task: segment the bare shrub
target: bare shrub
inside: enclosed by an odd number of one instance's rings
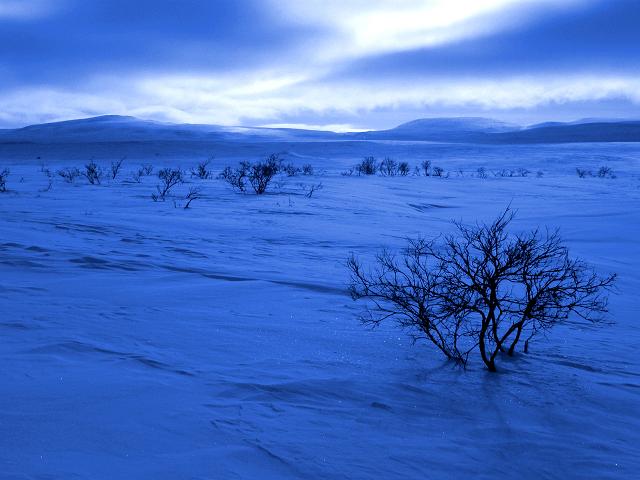
[[[8,192],[7,191],[7,179],[10,174],[10,170],[6,168],[1,171],[0,172],[0,193]]]
[[[186,209],[190,208],[191,203],[202,198],[201,191],[203,190],[199,187],[191,187],[188,193],[185,197],[186,202],[183,208]]]
[[[92,160],[91,162],[85,165],[85,171],[82,173],[91,185],[97,185],[101,184],[101,181],[104,174],[103,169]]]
[[[375,157],[369,156],[363,159],[355,168],[356,172],[360,175],[375,175],[377,172],[377,163]]]
[[[544,171],[540,170],[536,172],[536,177],[539,178],[543,178],[544,176]]]
[[[596,321],[601,313],[607,312],[607,299],[604,293],[613,285],[615,275],[600,277],[584,263],[570,256],[557,231],[542,233],[538,230],[516,235],[508,234],[507,229],[514,215],[508,209],[490,224],[477,224],[471,227],[456,223],[458,234],[446,236],[440,241],[413,240],[398,258],[387,251],[377,255],[376,268],[367,272],[353,255],[348,261],[352,279],[351,292],[353,299],[368,299],[370,303],[362,320],[373,326],[388,319],[394,319],[403,327],[409,328],[416,339],[423,338],[432,343],[448,358],[465,366],[471,353],[477,349],[488,371],[496,371],[496,359],[501,352],[512,356],[521,343],[526,354],[531,341],[536,335],[564,322],[573,314],[584,320]]]
[[[436,177],[443,177],[445,172],[443,168],[437,166],[433,168],[433,176]]]
[[[81,176],[82,172],[77,168],[73,167],[74,168],[68,167],[63,169],[59,169],[56,173],[67,183],[74,183],[75,179]]]
[[[138,170],[133,174],[133,180],[138,183],[140,183],[143,177],[151,175],[153,171],[153,165],[149,164],[142,164]]]
[[[47,180],[47,186],[41,189],[38,190],[41,192],[46,192],[50,191],[53,185],[53,174],[49,168],[47,168],[44,165],[41,167],[41,171],[45,176]]]
[[[581,178],[592,177],[593,175],[591,171],[586,170],[578,168],[576,168],[576,173],[580,179]]]
[[[517,170],[507,169],[503,169],[498,172],[497,176],[502,177],[506,177],[511,178],[517,176],[523,176],[519,174]]]
[[[278,157],[272,155],[262,162],[258,162],[250,164],[248,174],[249,181],[254,191],[257,195],[261,195],[265,193],[269,184],[273,178],[278,172],[280,167],[280,163]]]
[[[183,182],[183,172],[179,169],[164,168],[159,171],[158,176],[161,182],[156,187],[157,192],[152,194],[152,199],[155,201],[164,201],[167,195],[173,187]]]
[[[306,176],[309,176],[314,175],[314,167],[310,164],[304,164],[302,167],[302,174]]]
[[[477,178],[486,179],[487,177],[486,169],[483,167],[479,167],[476,171]]]
[[[219,174],[218,178],[227,182],[235,190],[242,192],[246,192],[246,183],[250,166],[249,162],[241,162],[238,167],[234,168],[228,166]]]
[[[410,165],[406,162],[399,162],[398,165],[397,171],[399,176],[407,176],[410,174],[411,170]]]
[[[304,192],[305,197],[310,198],[314,195],[314,193],[322,189],[323,188],[323,184],[321,183],[317,183],[319,184],[302,185]]]
[[[398,171],[398,163],[391,158],[385,157],[380,163],[378,169],[379,173],[383,176],[393,176],[397,175]]]
[[[286,174],[289,177],[295,177],[301,170],[297,167],[296,167],[292,164],[286,164],[281,167],[282,172]]]
[[[600,167],[597,173],[597,177],[600,178],[607,178],[614,179],[617,177],[616,176],[611,168],[607,166],[603,166],[601,167]]]
[[[276,175],[282,170],[282,163],[278,156],[274,154],[269,156],[263,161],[251,163],[249,162],[242,162],[235,168],[227,166],[220,174],[218,178],[227,182],[236,190],[244,193],[247,189],[247,182],[249,183],[256,194],[261,195],[265,193],[269,185]]]
[[[126,157],[122,157],[120,160],[111,162],[110,170],[111,178],[112,180],[116,180],[117,177],[122,167],[122,165]]]
[[[211,178],[212,174],[208,167],[212,160],[211,158],[207,160],[199,163],[196,167],[191,170],[191,176],[204,180]]]
[[[425,176],[431,176],[431,168],[432,164],[430,160],[425,160],[421,162],[421,168],[424,175]]]
[[[341,172],[341,175],[344,176],[352,176],[354,173],[355,169],[352,167],[348,169]]]

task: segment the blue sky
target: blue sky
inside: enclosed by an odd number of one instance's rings
[[[316,126],[335,129],[383,128],[421,117],[470,115],[487,116],[524,124],[547,120],[570,120],[582,117],[640,117],[640,0],[121,0],[0,0],[0,126],[8,127],[104,114],[125,114],[164,121],[242,125],[271,125]]]

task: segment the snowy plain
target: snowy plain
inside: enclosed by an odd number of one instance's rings
[[[64,145],[8,144],[0,145],[0,168],[9,167],[8,192],[0,195],[0,478],[14,479],[342,479],[637,478],[640,472],[640,329],[637,304],[640,281],[640,144],[587,144],[503,146],[398,142],[228,142],[132,142]],[[607,322],[595,326],[572,321],[533,343],[532,353],[501,361],[497,375],[486,372],[477,360],[466,371],[447,363],[428,344],[415,344],[391,323],[371,332],[356,320],[362,305],[348,298],[345,260],[352,251],[366,261],[381,248],[400,249],[408,236],[435,236],[452,230],[451,220],[490,221],[509,204],[519,212],[513,228],[559,227],[571,251],[604,272],[620,274]],[[263,196],[237,194],[221,181],[191,179],[176,188],[176,201],[151,202],[157,178],[149,175],[136,184],[130,175],[143,163],[189,169],[212,154],[214,173],[243,159],[257,159],[278,152],[288,163],[314,165],[315,176],[280,177],[281,188]],[[388,156],[417,165],[425,158],[450,172],[450,178],[341,176],[365,155]],[[81,167],[91,158],[103,166],[126,155],[121,177],[94,187],[81,179],[70,185],[55,176],[51,190],[41,168]],[[522,167],[545,173],[541,178],[477,178],[474,174],[481,165],[489,171]],[[577,178],[575,167],[597,170],[602,164],[614,169],[617,179]],[[202,185],[204,197],[187,210],[178,208],[189,186]],[[308,199],[299,183],[324,185]]]

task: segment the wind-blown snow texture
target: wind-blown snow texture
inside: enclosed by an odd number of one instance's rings
[[[9,192],[0,196],[0,474],[1,478],[94,479],[272,478],[276,479],[631,478],[638,475],[640,435],[638,291],[640,287],[640,146],[633,144],[526,146],[482,146],[386,142],[223,144],[144,143],[0,146],[1,167],[10,167]],[[362,306],[347,297],[345,259],[351,251],[368,260],[380,247],[400,248],[406,236],[434,236],[452,229],[450,219],[490,220],[509,204],[519,212],[514,228],[559,227],[572,251],[602,271],[619,273],[618,293],[611,298],[610,324],[591,326],[573,322],[534,342],[531,354],[500,362],[501,373],[489,374],[475,361],[466,372],[446,362],[428,344],[414,344],[392,324],[370,332],[355,319]],[[283,178],[282,192],[259,196],[234,194],[221,180],[189,181],[203,186],[205,197],[187,210],[149,200],[158,178],[146,176],[140,184],[129,180],[140,163],[187,168],[215,153],[214,169],[279,151],[289,162],[314,164],[318,176]],[[452,178],[340,176],[340,172],[366,155],[389,156],[417,165],[424,158],[452,172]],[[39,163],[51,169],[83,165],[92,155],[102,165],[127,154],[122,177],[99,186],[63,183],[58,177],[49,191]],[[522,167],[546,172],[543,178],[470,178],[480,165],[492,170]],[[597,169],[601,164],[613,167],[618,179],[577,178],[574,167]],[[299,183],[324,183],[310,200],[303,196]],[[184,196],[190,183],[177,187],[176,196]]]

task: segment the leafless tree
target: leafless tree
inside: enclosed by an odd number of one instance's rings
[[[167,195],[173,187],[183,182],[183,172],[179,169],[175,169],[165,168],[159,171],[158,176],[161,182],[156,187],[157,192],[151,195],[154,201],[164,201]]]
[[[535,231],[514,235],[508,233],[507,228],[514,214],[507,210],[492,223],[467,226],[457,223],[458,234],[443,237],[441,241],[413,240],[399,258],[387,252],[379,254],[374,270],[366,271],[354,256],[347,262],[352,276],[351,292],[354,299],[368,298],[371,302],[363,321],[373,325],[392,318],[430,341],[447,357],[465,365],[470,354],[477,349],[488,370],[496,371],[496,359],[501,352],[512,356],[520,345],[528,352],[531,340],[538,334],[566,320],[572,313],[585,320],[597,320],[607,309],[606,291],[613,285],[615,275],[600,277],[582,261],[571,258],[557,231]]]

